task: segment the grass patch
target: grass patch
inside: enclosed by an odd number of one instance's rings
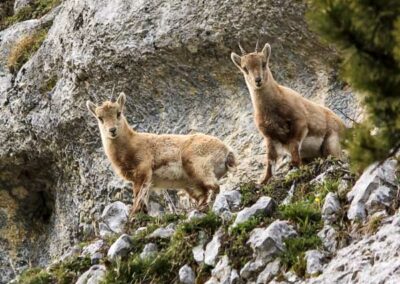
[[[52,283],[52,278],[50,274],[43,270],[39,268],[34,268],[26,270],[19,276],[19,280],[18,283],[23,284],[48,284]]]
[[[15,14],[0,20],[0,31],[18,22],[25,21],[31,19],[37,19],[43,16],[55,7],[61,3],[61,0],[35,0],[32,4],[22,8]]]
[[[304,277],[306,269],[305,252],[312,249],[317,249],[322,246],[322,242],[317,234],[323,227],[319,205],[315,203],[311,203],[307,200],[304,201],[280,206],[279,213],[282,219],[290,220],[295,226],[298,233],[296,237],[289,238],[285,240],[286,250],[280,255],[284,268],[293,270],[299,277]]]
[[[57,265],[50,270],[50,273],[57,284],[64,284],[75,283],[80,275],[86,271],[91,267],[91,261],[89,257],[78,257],[73,259],[63,262]]]
[[[310,163],[293,170],[286,174],[280,174],[273,177],[267,185],[261,186],[257,185],[253,182],[244,183],[240,185],[240,191],[242,195],[242,207],[246,207],[255,203],[261,196],[266,195],[272,198],[279,204],[285,199],[288,191],[294,183],[296,189],[293,198],[293,202],[312,197],[316,191],[325,196],[328,191],[336,191],[339,184],[339,180],[345,176],[348,176],[354,183],[354,177],[350,175],[349,171],[343,168],[343,162],[334,158],[323,159],[319,159],[316,159]],[[335,167],[334,171],[330,171],[323,185],[315,184],[310,184],[310,181],[320,174],[327,171],[330,167]]]
[[[48,272],[40,268],[29,269],[23,272],[20,276],[18,282],[20,284],[51,284],[49,283],[66,284],[75,283],[80,275],[86,271],[91,267],[91,262],[89,257],[77,257],[72,259],[56,265]]]
[[[185,264],[189,264],[194,268],[201,279],[209,277],[210,269],[204,266],[197,267],[193,258],[192,249],[199,241],[199,232],[204,232],[209,241],[217,229],[222,223],[219,217],[212,212],[208,212],[204,217],[195,219],[191,221],[184,221],[177,225],[176,231],[169,242],[164,242],[159,253],[153,258],[142,260],[139,255],[143,248],[146,241],[143,240],[144,235],[137,237],[133,237],[134,244],[135,249],[131,253],[126,260],[113,262],[108,270],[104,283],[174,283],[178,281],[178,274],[179,268]],[[156,218],[140,216],[136,221],[136,225],[145,226],[165,225],[170,222],[180,220],[181,215],[170,215]],[[144,217],[149,223],[142,222]]]
[[[25,36],[17,42],[15,46],[12,48],[8,57],[8,63],[7,65],[11,73],[16,74],[20,69],[33,55],[40,47],[47,36],[48,28],[44,28],[34,33],[35,34]]]

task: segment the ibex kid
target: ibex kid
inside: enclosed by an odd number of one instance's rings
[[[301,165],[303,159],[331,155],[337,157],[341,157],[340,139],[345,126],[341,119],[332,111],[305,98],[292,89],[279,85],[274,79],[268,65],[271,52],[271,47],[267,42],[261,52],[258,51],[258,41],[256,51],[248,54],[239,44],[242,53],[242,57],[232,52],[231,59],[243,74],[250,93],[254,111],[254,121],[264,138],[266,149],[266,166],[265,173],[259,182],[265,184],[271,178],[278,156],[286,152],[290,152],[293,166]]]
[[[236,165],[235,155],[222,141],[215,137],[202,134],[186,135],[160,135],[136,132],[128,124],[123,112],[126,97],[122,92],[116,102],[106,101],[100,107],[87,100],[87,108],[97,119],[105,152],[117,174],[123,178],[133,183],[134,200],[133,213],[138,211],[142,205],[142,201],[147,195],[150,186],[161,189],[170,188],[183,189],[202,206],[206,204],[209,193],[218,193],[219,189],[218,180],[226,174],[228,170]]]

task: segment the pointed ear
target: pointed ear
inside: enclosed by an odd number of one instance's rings
[[[235,53],[233,51],[231,54],[231,58],[233,62],[240,70],[242,69],[241,66],[241,57]]]
[[[95,112],[95,110],[97,107],[95,104],[88,100],[86,103],[86,105],[90,113],[91,112],[96,118],[97,116]]]
[[[119,103],[120,109],[121,110],[122,110],[125,104],[126,100],[126,96],[124,92],[121,92],[117,100],[118,105]]]
[[[266,44],[265,45],[262,51],[262,52],[264,55],[268,63],[271,52],[271,47],[268,43]]]

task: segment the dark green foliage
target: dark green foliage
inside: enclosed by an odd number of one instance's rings
[[[367,111],[367,119],[362,124],[358,125],[348,133],[345,144],[351,155],[353,169],[360,170],[376,160],[382,160],[393,154],[393,150],[400,148],[400,1],[396,0],[367,1],[357,0],[309,0],[309,11],[307,16],[310,26],[315,30],[329,43],[334,43],[338,48],[342,58],[341,71],[343,79],[349,82],[354,90],[362,94],[361,99]],[[374,136],[370,132],[377,126]]]
[[[47,13],[52,9],[60,4],[62,2],[59,0],[35,0],[31,5],[21,8],[17,13],[12,16],[6,17],[0,21],[0,31],[15,23],[31,19],[37,19],[41,17]]]

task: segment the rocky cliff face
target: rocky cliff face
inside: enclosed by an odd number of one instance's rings
[[[293,88],[307,96],[351,117],[357,116],[357,109],[350,92],[337,81],[334,64],[337,59],[334,51],[322,46],[308,29],[304,19],[305,6],[299,1],[139,1],[67,0],[41,18],[16,23],[0,32],[0,121],[3,126],[0,136],[0,281],[5,282],[29,265],[44,265],[83,238],[97,233],[97,221],[105,205],[114,200],[130,201],[130,189],[113,174],[103,152],[96,122],[86,111],[84,103],[87,99],[99,102],[123,90],[128,96],[126,113],[129,121],[137,130],[159,133],[181,133],[204,132],[218,136],[232,146],[238,154],[240,161],[239,169],[226,186],[258,176],[262,168],[263,150],[262,141],[253,124],[251,102],[242,76],[229,60],[230,51],[236,50],[239,39],[248,50],[253,48],[257,38],[272,45],[271,69],[279,82]],[[46,39],[39,49],[17,73],[12,74],[7,66],[7,59],[13,46],[24,36],[44,27],[50,26]]]

